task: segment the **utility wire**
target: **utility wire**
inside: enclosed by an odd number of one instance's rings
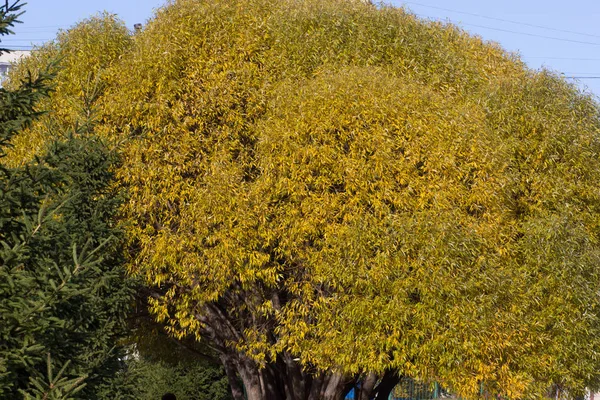
[[[492,30],[522,35],[547,39],[560,41],[581,44],[589,45],[600,46],[600,42],[592,42],[561,38],[557,37],[543,35],[524,32],[515,31],[507,29],[498,28],[475,24],[467,23],[461,23],[458,25],[470,26],[479,28]],[[436,18],[421,14],[414,14],[420,17],[429,19],[430,20],[435,20],[441,22],[447,22],[439,18]],[[456,24],[458,23],[452,22]]]
[[[562,57],[553,57],[533,56],[526,56],[522,55],[522,58],[529,59],[540,59],[557,60],[578,61],[600,61],[600,58],[582,58]]]
[[[63,28],[67,27],[66,25],[48,26],[29,26],[25,24],[22,25],[22,27],[28,29],[38,29]]]
[[[55,29],[14,29],[15,34],[34,33],[55,33],[62,28],[57,28]]]
[[[446,11],[461,14],[473,16],[486,19],[531,27],[541,29],[564,33],[566,33],[590,37],[600,38],[600,35],[579,32],[556,28],[540,25],[533,24],[494,17],[473,13],[449,9],[441,7],[433,6],[411,1],[404,1],[403,4],[412,4],[424,7]]]
[[[475,24],[465,23],[463,25],[471,26],[480,28],[493,30],[510,33],[524,35],[528,36],[548,39],[567,42],[574,43],[590,45],[600,46],[600,43],[596,42],[591,42],[575,40],[548,36],[523,32],[514,31],[506,29],[489,27]]]
[[[570,72],[566,71],[568,72],[562,72],[561,75],[563,78],[570,79],[600,79],[600,73],[598,72]]]
[[[33,39],[4,39],[1,41],[2,43],[15,42],[23,42],[42,41],[47,41],[52,40],[47,38],[45,39],[41,39],[39,38],[35,39],[31,38]]]
[[[600,72],[578,72],[566,71],[562,71],[562,74],[567,75],[573,76],[576,75],[600,75]]]
[[[510,33],[561,41],[582,44],[600,46],[600,43],[575,40],[535,34],[485,26],[475,24],[463,23],[462,25],[478,27],[479,28],[488,29]],[[464,14],[506,22],[562,32],[566,33],[570,33],[593,37],[600,37],[597,35],[584,34],[576,32],[557,29],[512,21],[470,13],[464,13]],[[600,79],[600,74],[594,73],[589,74],[596,74],[593,76],[586,76],[580,75],[586,73],[578,73],[570,76],[563,75],[563,78],[571,80],[593,80]],[[600,61],[600,58],[579,58],[557,57],[523,57],[526,58],[551,59],[574,60]],[[405,1],[404,3],[409,3],[442,10],[461,13],[461,12],[439,7],[429,6],[414,2],[409,2]],[[423,15],[416,14],[417,16],[443,22],[441,19]]]

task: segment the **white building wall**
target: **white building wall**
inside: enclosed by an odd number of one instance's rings
[[[12,51],[9,53],[4,53],[0,55],[0,83],[5,79],[8,72],[13,64],[13,63],[17,62],[20,58],[24,57],[30,54],[30,51],[22,50]]]

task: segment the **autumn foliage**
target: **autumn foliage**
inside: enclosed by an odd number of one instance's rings
[[[251,399],[337,398],[359,381],[365,396],[384,393],[383,384],[404,375],[436,381],[468,398],[477,396],[481,389],[513,398],[542,395],[553,384],[575,393],[598,382],[600,340],[599,253],[600,191],[598,106],[593,99],[549,71],[530,71],[516,56],[450,25],[423,21],[401,8],[376,7],[353,1],[176,0],[159,10],[143,31],[131,37],[109,15],[91,19],[65,33],[24,62],[16,74],[41,67],[56,55],[64,62],[50,106],[54,110],[30,130],[10,156],[14,164],[26,159],[48,139],[44,125],[77,123],[85,99],[94,99],[96,130],[120,149],[124,162],[116,174],[129,199],[122,212],[129,233],[130,271],[144,277],[157,292],[151,310],[177,335],[194,335],[211,340],[231,376],[240,375]]]

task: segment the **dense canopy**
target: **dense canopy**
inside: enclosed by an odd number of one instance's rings
[[[15,76],[29,68],[40,68],[55,55],[65,61],[57,82],[56,110],[22,137],[22,143],[45,143],[43,124],[72,124],[92,91],[98,129],[124,156],[116,176],[130,198],[123,209],[130,240],[130,269],[157,289],[152,310],[177,334],[207,337],[221,353],[226,370],[239,373],[251,398],[334,398],[357,382],[375,376],[382,385],[389,372],[435,380],[466,396],[476,396],[481,389],[515,398],[542,393],[553,385],[576,392],[597,382],[600,344],[599,251],[600,191],[598,104],[551,72],[528,70],[518,58],[451,25],[422,21],[403,9],[371,6],[358,1],[176,0],[161,9],[143,30],[130,38],[110,16],[96,17],[63,34],[21,65]],[[21,145],[10,156],[14,164],[31,157],[30,146]],[[339,380],[335,396],[315,389],[318,382],[330,388]]]

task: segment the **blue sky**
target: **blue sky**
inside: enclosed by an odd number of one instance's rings
[[[600,1],[584,0],[572,0],[568,2],[555,0],[421,0],[417,1],[387,0],[386,2],[395,6],[404,6],[423,18],[452,22],[485,39],[498,42],[507,50],[519,53],[531,68],[545,67],[572,76],[583,77],[577,81],[582,88],[600,96],[600,79],[587,79],[593,76],[600,77]],[[134,23],[143,22],[152,16],[154,9],[164,4],[164,0],[29,0],[25,7],[27,12],[22,18],[24,22],[16,31],[17,35],[4,40],[3,45],[21,47],[45,41],[54,37],[58,29],[66,29],[81,20],[100,11],[105,10],[116,14],[125,21],[128,27],[132,28]]]

